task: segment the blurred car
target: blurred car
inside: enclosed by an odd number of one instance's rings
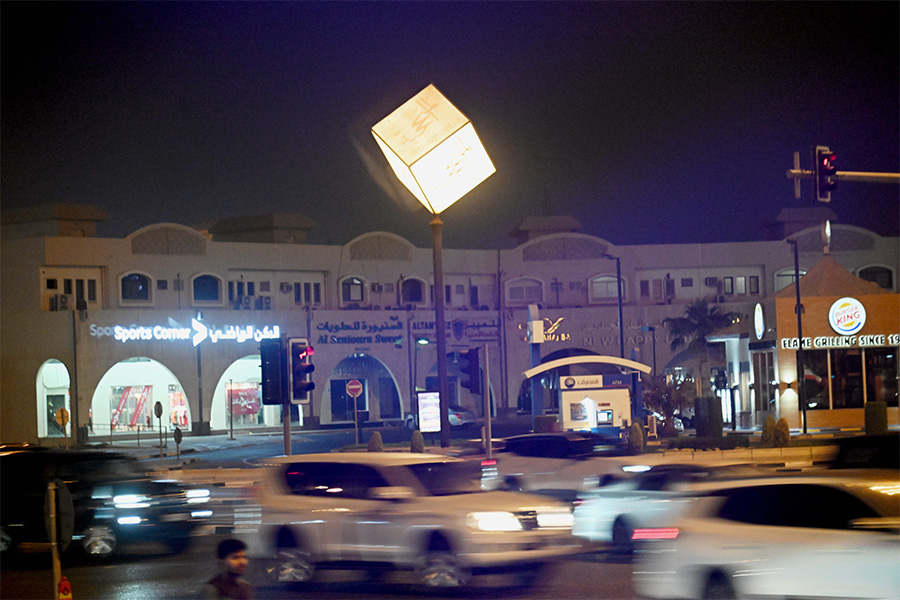
[[[473,411],[459,405],[451,404],[448,408],[448,418],[450,426],[457,427],[462,426],[476,422],[476,416]],[[417,425],[415,416],[409,413],[406,417],[406,426],[410,429],[416,429]]]
[[[205,505],[209,499],[209,489],[188,487],[173,482],[153,480],[141,469],[137,460],[125,454],[94,450],[64,450],[35,447],[6,447],[0,453],[0,480],[3,498],[0,514],[0,550],[5,552],[25,543],[45,544],[50,542],[45,521],[45,498],[50,480],[66,485],[60,496],[71,495],[71,507],[74,512],[72,546],[80,547],[88,554],[103,557],[111,555],[127,542],[161,541],[178,552],[188,545],[190,533],[212,513]]]
[[[507,492],[481,492],[477,462],[430,454],[361,452],[301,455],[274,458],[265,483],[258,491],[259,512],[236,519],[235,534],[248,544],[248,553],[273,582],[303,582],[311,580],[320,568],[349,568],[369,571],[400,570],[413,572],[418,583],[425,586],[460,586],[473,574],[486,570],[514,571],[527,579],[537,574],[541,565],[552,559],[581,551],[581,546],[571,534],[572,516],[568,506],[547,498]]]
[[[683,517],[666,526],[636,530],[635,535],[652,541],[635,555],[634,584],[639,596],[651,598],[742,598],[746,597],[849,598],[896,598],[900,589],[900,479],[830,476],[762,477],[735,482],[710,482]]]
[[[581,492],[575,504],[573,534],[595,543],[611,544],[615,551],[625,554],[633,552],[635,531],[650,527],[660,527],[672,522],[681,512],[690,506],[695,496],[696,484],[723,477],[745,476],[749,474],[758,475],[764,471],[754,467],[741,465],[716,467],[693,464],[668,464],[655,466],[627,478],[620,478],[603,486]]]
[[[581,490],[595,486],[601,481],[616,478],[622,474],[622,463],[606,457],[620,455],[618,440],[610,440],[600,435],[586,432],[566,431],[562,432],[534,433],[512,436],[504,439],[492,460],[483,461],[482,487],[487,490],[498,489],[533,492],[554,496],[572,503]]]
[[[867,435],[836,439],[837,454],[830,468],[835,470],[858,469],[884,469],[896,471],[900,470],[900,432],[891,432],[879,435]]]

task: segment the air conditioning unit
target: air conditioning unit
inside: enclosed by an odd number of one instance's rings
[[[65,311],[70,310],[70,300],[69,295],[65,294],[58,294],[58,310]]]
[[[281,282],[280,285],[280,291],[283,293],[289,293],[291,292],[293,288],[293,284],[292,284],[288,282]]]
[[[718,283],[718,278],[716,277],[706,277],[704,281],[705,285],[708,287],[717,287]]]
[[[251,310],[253,298],[250,296],[243,296],[241,299],[242,308],[245,310]]]
[[[263,300],[262,307],[263,305],[263,310],[271,310],[272,308],[272,297],[270,296],[265,296],[261,299]]]
[[[374,293],[382,293],[383,289],[383,285],[378,283],[372,283],[371,286],[371,291]]]

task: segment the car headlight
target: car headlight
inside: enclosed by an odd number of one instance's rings
[[[483,531],[518,531],[522,530],[522,526],[516,516],[509,512],[495,511],[489,512],[475,512],[467,515],[467,523],[469,527]]]
[[[149,506],[149,499],[145,496],[130,494],[126,494],[124,495],[116,495],[113,499],[116,508],[144,508]]]
[[[209,502],[210,491],[207,489],[189,489],[186,493],[187,502],[191,504],[204,503]]]
[[[556,510],[540,510],[537,514],[538,527],[545,528],[572,529],[574,522],[574,518],[572,512],[567,509],[560,509]]]

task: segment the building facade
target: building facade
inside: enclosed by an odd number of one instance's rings
[[[221,221],[203,230],[165,223],[142,228],[123,239],[98,238],[72,227],[73,220],[97,218],[95,209],[88,215],[53,213],[54,226],[35,226],[35,214],[4,213],[2,252],[2,305],[0,437],[3,441],[42,441],[76,433],[80,439],[96,439],[150,429],[179,427],[197,434],[236,428],[276,427],[281,421],[281,407],[261,405],[259,345],[271,337],[306,337],[315,348],[315,388],[310,404],[297,408],[293,420],[308,427],[349,425],[361,410],[369,421],[401,424],[415,405],[415,391],[437,389],[432,251],[387,232],[370,232],[339,246],[303,244],[309,220],[273,216],[243,220],[254,230],[246,234],[237,220]],[[534,365],[527,333],[530,306],[537,306],[545,334],[540,361],[585,354],[623,356],[678,376],[700,376],[695,363],[672,344],[663,320],[684,315],[687,306],[699,299],[752,321],[760,304],[771,317],[745,360],[721,361],[719,376],[726,421],[758,427],[767,415],[792,414],[788,383],[778,365],[788,360],[778,347],[783,319],[774,317],[778,293],[794,281],[793,251],[785,239],[740,243],[616,246],[600,238],[572,231],[570,219],[561,228],[522,227],[514,233],[520,245],[504,250],[443,250],[450,404],[459,404],[483,414],[483,400],[459,385],[458,353],[477,346],[487,348],[493,415],[503,419],[530,405],[529,387],[522,373]],[[898,237],[885,238],[857,227],[834,225],[829,256],[855,277],[872,282],[889,297],[897,298]],[[897,330],[877,340],[883,391],[894,424],[897,419]],[[823,257],[819,226],[796,231],[802,274]],[[831,404],[827,423],[862,426],[859,410]],[[559,374],[542,379],[544,411],[558,409]],[[355,405],[346,385],[357,380],[364,388]],[[564,374],[593,374],[599,366],[573,366]],[[72,422],[62,427],[56,418],[64,407]],[[621,299],[616,275],[617,257],[621,271]]]

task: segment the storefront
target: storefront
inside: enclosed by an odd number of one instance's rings
[[[826,256],[800,279],[803,375],[798,377],[798,322],[794,285],[788,286],[776,295],[778,343],[778,361],[781,393],[780,416],[785,417],[792,428],[802,427],[802,416],[798,399],[798,379],[802,380],[807,404],[807,427],[816,428],[864,427],[864,405],[877,401],[886,403],[889,424],[898,425],[898,354],[900,350],[900,295],[888,293],[883,288],[858,278]]]

